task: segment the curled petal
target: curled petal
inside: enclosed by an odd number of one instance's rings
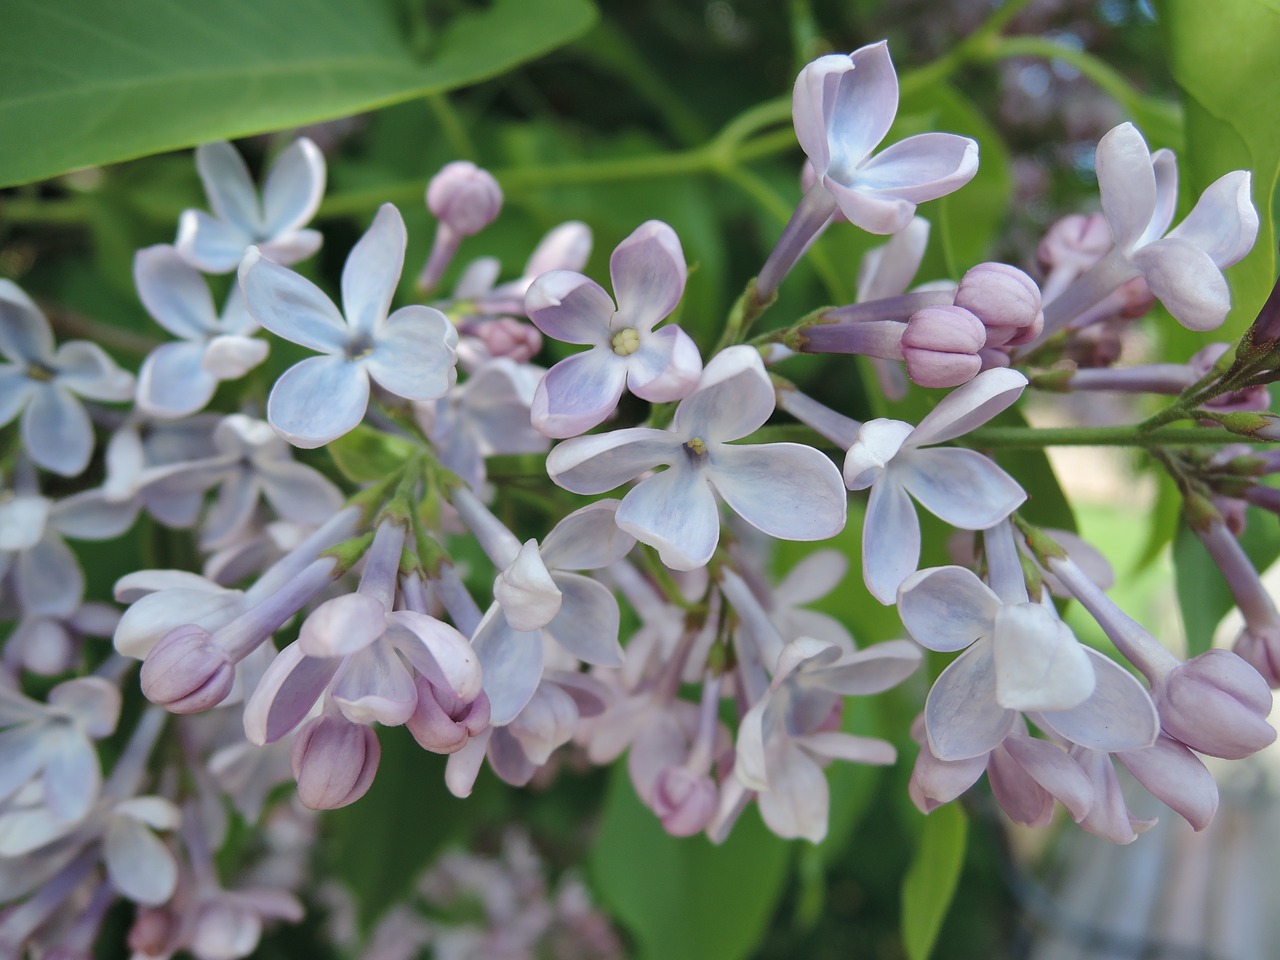
[[[928,649],[943,652],[954,652],[968,646],[981,636],[991,635],[1001,602],[994,592],[970,570],[955,565],[918,571],[910,576],[901,584],[898,596],[899,613],[907,630],[916,641]]]
[[[898,108],[899,98],[899,85],[886,40],[861,47],[852,53],[838,79],[838,86],[824,83],[823,120],[831,156],[831,168],[838,175],[859,165],[887,135]],[[822,63],[831,58],[823,57],[817,63]],[[827,70],[820,69],[819,78]]]
[[[828,104],[834,103],[843,76],[854,69],[850,55],[830,54],[818,58],[805,66],[798,75],[793,89],[792,116],[797,139],[814,168],[820,174],[825,173],[830,162],[827,125],[831,115]],[[856,150],[858,139],[868,139],[850,136],[850,146]],[[865,156],[883,137],[883,133],[861,155]],[[877,104],[885,102],[878,97],[868,101]],[[889,111],[889,120],[891,124],[894,111]],[[896,74],[893,87],[896,99]]]
[[[885,197],[916,204],[941,197],[957,190],[972,179],[978,169],[978,145],[971,139],[947,133],[927,133],[910,137],[892,145],[858,168],[855,175],[858,191],[874,191]]]
[[[403,725],[412,715],[417,704],[417,694],[411,674],[390,643],[378,641],[346,659],[333,683],[332,696],[344,715],[355,724],[379,723],[389,726]]]
[[[1251,173],[1242,169],[1225,174],[1206,189],[1185,219],[1168,234],[1168,238],[1185,240],[1206,253],[1217,267],[1224,269],[1237,263],[1251,250],[1257,237],[1259,219],[1251,198]]]
[[[525,296],[525,309],[530,320],[546,335],[560,342],[608,346],[610,337],[610,319],[615,311],[614,302],[600,285],[579,273],[568,270],[553,270],[536,277]]]
[[[994,639],[997,698],[1001,705],[1014,710],[1068,710],[1084,702],[1095,690],[1095,676],[1090,658],[1069,628],[1054,614],[1037,603],[1003,605],[996,613]]]
[[[1224,276],[1209,254],[1184,239],[1170,237],[1147,244],[1130,255],[1135,267],[1140,270],[1152,294],[1159,299],[1179,323],[1191,330],[1208,331],[1221,325],[1230,309],[1230,291]]]
[[[897,455],[913,432],[911,425],[901,421],[880,418],[867,422],[860,427],[853,443],[848,449],[843,470],[845,484],[851,490],[858,491],[871,486],[883,475],[885,466]]]
[[[457,629],[432,617],[412,611],[402,610],[387,615],[388,636],[413,667],[437,688],[448,691],[465,702],[472,702],[481,694],[482,680],[479,658],[468,640]]]
[[[920,422],[911,438],[911,445],[915,447],[941,443],[959,437],[986,423],[1013,404],[1020,396],[1027,384],[1025,375],[1009,368],[994,368],[982,372],[972,380],[948,394]]]
[[[1131,123],[1126,122],[1112,129],[1099,140],[1095,156],[1095,167],[1103,209],[1119,249],[1128,249],[1139,240],[1153,217],[1157,203],[1156,181],[1149,149],[1143,137]]]
[[[504,615],[513,629],[522,632],[535,631],[550,623],[560,610],[562,601],[560,590],[548,571],[539,553],[537,542],[531,539],[523,544],[513,562],[497,576],[493,588],[494,600],[502,605]]]
[[[807,541],[827,539],[840,532],[846,521],[847,493],[839,470],[826,455],[808,446],[790,443],[738,446],[718,445],[712,455],[713,468],[709,473],[712,484],[728,505],[746,521],[770,536],[788,540]]]
[[[306,717],[332,679],[342,663],[342,659],[308,657],[302,651],[298,643],[294,642],[279,652],[266,671],[245,706],[243,722],[246,736],[250,743],[260,746],[275,742],[298,726]]]
[[[354,593],[332,598],[322,603],[306,617],[301,627],[297,642],[300,650],[305,656],[321,658],[348,656],[366,648],[386,632],[385,609],[381,601],[366,594]]]

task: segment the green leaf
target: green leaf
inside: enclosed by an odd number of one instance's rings
[[[343,475],[353,482],[362,483],[382,480],[401,467],[416,451],[412,443],[402,438],[387,434],[361,423],[353,430],[327,445],[326,449]]]
[[[948,804],[937,809],[926,818],[915,857],[904,879],[902,887],[902,938],[909,960],[926,960],[930,956],[955,892],[964,858],[967,837],[968,821],[962,809],[957,804]]]
[[[1238,336],[1256,316],[1275,280],[1276,238],[1272,216],[1275,187],[1280,170],[1280,73],[1274,69],[1275,50],[1280,49],[1280,6],[1272,0],[1161,0],[1159,7],[1169,53],[1170,69],[1184,96],[1187,149],[1182,158],[1183,173],[1195,196],[1221,175],[1236,169],[1253,170],[1253,195],[1261,220],[1256,246],[1244,260],[1227,271],[1233,293],[1233,310],[1218,340]]]
[[[495,0],[484,9],[455,14],[432,39],[430,55],[418,57],[385,0],[204,0],[198,4],[153,0],[105,3],[94,0],[10,0],[5,5],[0,48],[0,186],[39,180],[84,166],[114,162],[206,142],[323,121],[482,81],[573,40],[593,23],[595,12],[588,0]]]
[[[667,960],[736,960],[755,951],[772,916],[787,875],[791,846],[767,831],[752,808],[745,812],[724,844],[715,847],[703,837],[675,838],[665,833],[655,815],[638,801],[624,764],[616,764],[610,780],[600,831],[588,864],[595,891],[611,912],[629,928],[638,942],[637,957]]]

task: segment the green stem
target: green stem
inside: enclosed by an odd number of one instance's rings
[[[1053,428],[1009,427],[985,427],[966,435],[966,444],[973,447],[1007,449],[1036,449],[1058,446],[1119,446],[1147,448],[1173,446],[1219,445],[1244,442],[1264,443],[1268,442],[1221,430],[1207,428],[1165,428],[1147,432],[1136,426],[1112,427],[1075,427]]]
[[[426,96],[427,104],[435,116],[443,134],[453,152],[461,159],[477,161],[478,153],[466,127],[446,95],[441,93]]]

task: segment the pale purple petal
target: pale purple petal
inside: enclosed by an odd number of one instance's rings
[[[886,194],[868,192],[856,187],[847,187],[828,177],[823,180],[823,185],[847,220],[854,225],[872,234],[883,235],[893,234],[904,230],[914,216],[917,208],[915,203]]]
[[[69,616],[80,604],[84,591],[84,577],[75,554],[54,531],[46,530],[45,534],[35,546],[19,554],[12,572],[15,593],[21,609],[26,613],[63,617]]]
[[[810,554],[794,566],[773,589],[775,607],[791,607],[820,600],[837,587],[844,578],[848,570],[848,559],[838,550],[819,550]]]
[[[140,410],[154,417],[171,418],[186,416],[202,409],[214,395],[219,380],[203,368],[205,349],[204,343],[175,342],[162,345],[147,356],[139,372],[137,387],[137,404]]]
[[[257,192],[244,160],[234,146],[224,141],[199,145],[195,152],[195,162],[211,208],[221,219],[238,227],[248,234],[255,234],[262,222]]]
[[[638,540],[656,548],[664,564],[676,570],[691,570],[704,566],[711,558],[719,539],[719,511],[706,472],[693,467],[678,464],[639,484],[624,497],[616,515],[619,526]]]
[[[6,497],[0,504],[0,551],[20,551],[28,549],[38,543],[45,532],[53,504],[48,498],[26,494],[14,494]]]
[[[885,466],[896,457],[906,441],[913,433],[911,425],[901,421],[880,418],[866,422],[859,427],[854,440],[847,452],[843,470],[844,483],[851,490],[858,491],[874,485],[883,475]]]
[[[245,256],[239,270],[239,281],[249,313],[259,324],[282,338],[323,353],[340,354],[345,351],[351,336],[351,331],[333,303],[319,288],[295,272],[265,259],[255,250],[250,250]]]
[[[1206,253],[1219,268],[1226,268],[1238,262],[1251,250],[1257,237],[1259,219],[1251,198],[1251,175],[1249,171],[1237,170],[1224,175],[1206,189],[1185,219],[1168,234],[1168,238],[1185,240]]]
[[[446,764],[445,779],[446,785],[452,795],[461,798],[470,796],[480,769],[484,762],[488,746],[495,728],[489,727],[471,739],[458,751],[450,755]]]
[[[199,339],[217,326],[217,315],[208,285],[199,272],[185,261],[171,245],[157,245],[137,251],[134,258],[133,273],[136,288],[143,305],[160,326],[176,336],[186,339]]]
[[[922,446],[941,443],[961,436],[986,423],[1015,402],[1028,383],[1024,375],[1010,368],[993,368],[980,373],[972,380],[948,394],[921,420],[911,438],[911,446]]]
[[[137,514],[136,504],[122,503],[108,499],[101,487],[78,492],[57,502],[51,514],[51,526],[63,535],[73,539],[96,540],[113,539],[128,530]]]
[[[1116,756],[1148,791],[1178,812],[1197,831],[1204,829],[1212,820],[1219,803],[1219,791],[1213,775],[1190,748],[1162,734],[1153,746],[1145,749],[1121,752]]]
[[[839,470],[827,456],[814,448],[794,443],[757,445],[716,445],[711,452],[711,466],[707,473],[713,486],[729,506],[752,526],[773,537],[801,541],[823,540],[836,535],[846,525],[847,493]]]
[[[142,659],[168,631],[187,623],[196,623],[211,632],[229,621],[242,610],[242,594],[238,591],[212,590],[207,586],[202,589],[186,588],[167,588],[137,599],[122,616],[114,637],[116,650],[126,656]]]
[[[608,499],[595,502],[577,510],[562,519],[543,540],[541,546],[542,559],[550,570],[582,570],[606,567],[625,556],[635,544],[634,539],[619,529],[616,523],[616,511],[619,501]]]
[[[398,396],[417,401],[433,400],[444,395],[456,378],[454,349],[457,343],[457,330],[443,314],[431,307],[413,305],[399,309],[387,319],[375,337],[376,346],[365,362],[370,375],[384,388]]]
[[[80,820],[97,799],[101,778],[97,753],[90,741],[78,731],[71,728],[61,728],[55,736],[47,737],[44,746],[46,763],[41,780],[45,803],[55,816],[69,823]]]
[[[319,356],[306,359],[286,371],[275,384],[268,399],[268,418],[273,428],[292,444],[305,448],[319,447],[354,429],[363,419],[369,400],[369,379],[363,364],[335,356]]]
[[[892,477],[928,511],[953,526],[968,530],[987,529],[1004,519],[1027,500],[1026,494],[1014,479],[984,455],[976,451],[957,448],[933,448],[905,450],[895,461],[891,469]]]
[[[920,551],[920,530],[915,508],[905,490],[889,477],[873,485],[865,514],[862,541],[863,578],[868,589],[883,605],[895,602],[899,585],[917,568]]]
[[[321,658],[348,656],[366,648],[386,632],[385,609],[381,600],[366,594],[350,593],[324,601],[311,612],[302,623],[297,640],[298,649],[304,656]]]
[[[317,230],[304,229],[289,232],[261,241],[259,245],[259,250],[265,258],[282,265],[289,265],[305,259],[315,253],[322,245],[323,237]]]
[[[829,805],[829,791],[825,776],[817,763],[798,747],[788,743],[770,759],[771,789],[758,794],[757,801],[762,819],[773,833],[785,839],[803,838],[819,844],[827,834]]]
[[[833,90],[829,80],[824,85],[823,106],[827,112],[824,123],[830,151],[832,174],[845,183],[856,168],[886,136],[897,112],[899,100],[899,86],[886,40],[860,47],[848,56],[853,68],[842,74]]]
[[[550,623],[560,610],[563,598],[560,591],[539,554],[537,540],[530,539],[522,545],[512,563],[500,572],[493,585],[494,600],[501,605],[508,624],[517,632],[530,632],[538,630]]]
[[[280,518],[297,523],[318,526],[341,510],[344,498],[340,490],[322,474],[310,467],[290,460],[281,460],[258,464],[257,476],[264,495]]]
[[[859,191],[916,204],[945,196],[965,185],[974,177],[978,167],[978,145],[971,139],[947,133],[926,133],[910,137],[890,146],[857,168],[852,185]]]
[[[637,794],[646,805],[652,805],[654,788],[661,771],[667,767],[683,763],[687,754],[687,739],[674,711],[653,712],[643,718],[644,722],[636,731],[628,758],[628,772]]]
[[[240,263],[247,249],[255,240],[254,233],[225,222],[203,211],[187,210],[180,215],[178,230],[174,246],[184,260],[197,269],[212,274],[223,274],[235,270]]]
[[[599,582],[578,574],[559,571],[554,574],[554,580],[564,599],[558,614],[545,628],[548,635],[570,653],[589,664],[616,668],[622,664],[622,650],[618,641],[620,615],[617,602],[612,593]]]
[[[401,725],[411,717],[417,704],[417,691],[410,672],[389,642],[376,641],[371,645],[348,657],[334,679],[331,694],[344,716],[356,724],[380,723],[387,726]]]
[[[617,312],[610,324],[611,333],[631,326],[644,334],[672,312],[682,296],[687,278],[687,269],[681,244],[674,230],[664,222],[651,220],[642,224],[616,247],[610,259],[610,273],[617,304]]]
[[[898,597],[898,609],[904,626],[914,639],[924,647],[941,652],[952,652],[965,648],[979,638],[993,633],[996,614],[1001,607],[1001,602],[994,592],[970,570],[955,565],[923,570],[911,575],[902,583]]]
[[[570,439],[556,446],[547,456],[546,467],[551,479],[565,489],[578,494],[597,494],[606,492],[661,464],[672,464],[683,458],[683,443],[668,431],[639,427]]]
[[[1018,716],[1017,712],[1001,707],[996,699],[995,667],[991,644],[986,642],[973,645],[945,669],[935,682],[927,698],[925,712],[930,749],[938,759],[951,761],[986,755],[1007,736]]]
[[[930,233],[930,223],[923,218],[915,216],[904,229],[894,234],[887,243],[865,253],[859,266],[856,301],[862,302],[900,295],[909,287],[922,261]]]
[[[608,346],[611,334],[609,321],[616,310],[613,301],[600,285],[579,273],[567,270],[554,270],[542,274],[534,280],[525,296],[525,308],[529,318],[547,337],[569,343]]]
[[[798,75],[793,89],[792,114],[797,140],[819,174],[825,173],[830,161],[830,151],[828,141],[828,128],[839,85],[843,76],[854,69],[850,55],[830,54],[818,58],[805,66]],[[884,135],[871,143],[857,160],[865,157]],[[856,147],[857,137],[851,135],[850,139]],[[894,110],[888,114],[891,123]],[[873,99],[871,103],[883,103]],[[896,76],[894,89],[896,98]]]
[[[1230,289],[1221,271],[1209,255],[1184,239],[1166,238],[1151,243],[1134,252],[1130,258],[1135,267],[1140,270],[1151,292],[1181,325],[1195,331],[1209,331],[1221,325],[1230,309]]]
[[[10,280],[0,278],[0,353],[9,359],[24,366],[34,361],[47,361],[53,354],[55,343],[51,330],[43,314],[29,296]]]
[[[551,368],[538,384],[530,411],[531,422],[543,434],[556,438],[566,438],[578,435],[603,422],[615,409],[622,394],[627,374],[627,363],[607,347],[596,347],[560,361]]]
[[[988,758],[987,753],[959,761],[942,761],[933,755],[926,743],[920,749],[912,772],[909,787],[910,795],[922,812],[927,813],[961,795],[973,785],[985,770]]]
[[[896,762],[897,749],[890,743],[882,739],[858,736],[837,731],[825,731],[794,738],[795,743],[811,753],[815,753],[829,759],[876,765],[890,765]]]
[[[921,662],[921,652],[908,640],[893,640],[876,644],[864,650],[844,654],[831,664],[802,670],[795,680],[800,688],[814,688],[837,693],[846,696],[876,694],[895,686],[916,670]]]
[[[41,723],[31,724],[21,723],[0,732],[0,800],[8,798],[38,773],[47,760],[45,726]]]
[[[997,697],[1001,705],[1010,709],[1026,711],[1045,710],[1060,711],[1069,710],[1084,702],[1095,690],[1095,678],[1091,660],[1068,626],[1053,613],[1036,603],[1002,605],[996,615],[994,637]]]
[[[243,723],[246,736],[250,743],[260,746],[275,742],[298,726],[306,717],[334,676],[343,661],[337,658],[321,658],[307,657],[295,641],[280,651],[267,669],[245,705]]]
[[[1156,197],[1151,220],[1135,245],[1135,248],[1160,238],[1166,233],[1176,211],[1178,200],[1178,178],[1176,157],[1171,150],[1163,148],[1155,151],[1151,156],[1151,163],[1156,186]]]
[[[115,731],[121,708],[121,693],[110,681],[101,677],[89,676],[66,681],[53,688],[48,695],[48,705],[74,718],[76,724],[89,738],[98,739],[106,737]]]
[[[58,385],[88,399],[116,402],[123,402],[133,399],[134,379],[131,374],[119,367],[111,357],[97,344],[82,340],[75,340],[63,344],[56,352],[51,364],[56,372],[56,381]]]
[[[1156,180],[1148,147],[1142,136],[1131,123],[1126,122],[1112,129],[1099,140],[1095,156],[1095,167],[1103,210],[1118,248],[1128,250],[1142,236],[1153,217],[1157,203]]]
[[[269,345],[263,340],[240,335],[226,335],[215,337],[208,342],[201,363],[203,369],[218,380],[228,380],[239,379],[265,359],[269,351]]]
[[[1122,667],[1096,651],[1084,648],[1093,665],[1096,679],[1095,691],[1091,697],[1071,710],[1039,714],[1037,721],[1066,740],[1092,749],[1110,751],[1137,750],[1154,743],[1159,731],[1159,721],[1156,709],[1142,684]]]
[[[27,403],[31,395],[42,385],[28,376],[24,370],[9,365],[0,365],[0,426],[5,425],[15,418]]]
[[[542,676],[543,654],[541,633],[523,633],[513,630],[507,622],[498,604],[490,607],[472,639],[472,644],[480,661],[485,692],[490,700],[491,722],[494,726],[502,726],[511,722],[533,695]]]
[[[313,141],[304,137],[296,140],[274,160],[266,177],[262,190],[263,232],[269,236],[276,236],[306,224],[315,215],[325,190],[326,167],[323,155]]]
[[[700,353],[694,341],[678,326],[670,325],[652,333],[641,333],[641,347],[627,359],[627,385],[633,394],[652,403],[671,402],[685,398],[697,385],[703,369]]]
[[[723,350],[706,365],[695,392],[680,403],[674,418],[674,431],[682,437],[699,437],[707,441],[725,442],[740,439],[760,428],[774,411],[776,395],[759,353],[753,346],[737,345]]]
[[[520,743],[527,758],[537,766],[543,766],[548,760],[552,752],[571,738],[578,721],[578,714],[575,703],[568,693],[554,684],[545,683],[540,685],[535,695],[507,729]]]
[[[524,277],[535,278],[546,272],[558,269],[577,271],[584,267],[589,257],[592,244],[592,233],[587,225],[578,221],[567,221],[548,231],[535,248],[525,266]]]
[[[345,263],[341,280],[342,298],[345,316],[352,329],[366,336],[373,336],[388,316],[390,305],[401,275],[407,238],[403,220],[396,206],[388,203],[381,206],[370,227],[352,249]]]
[[[125,814],[111,817],[104,839],[103,854],[108,876],[114,888],[127,898],[144,905],[157,906],[169,900],[176,888],[178,869],[171,852],[141,821]]]
[[[37,465],[64,476],[75,476],[83,472],[88,465],[94,445],[94,435],[91,421],[83,406],[67,391],[52,383],[43,383],[31,392],[30,399],[20,421],[20,431],[26,451]]]
[[[1079,823],[1087,814],[1093,801],[1093,791],[1087,776],[1076,761],[1055,744],[1025,736],[1010,736],[1001,744],[1012,759],[1037,783],[1065,806],[1074,820]]]
[[[387,615],[388,637],[416,670],[437,688],[451,690],[454,695],[467,702],[471,702],[480,694],[482,687],[482,674],[479,659],[469,640],[455,628],[432,617],[412,611],[400,610]]]

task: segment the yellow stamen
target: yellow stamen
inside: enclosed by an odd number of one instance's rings
[[[637,328],[629,327],[623,329],[614,335],[611,342],[613,351],[620,356],[629,356],[639,350],[640,342]]]
[[[707,451],[706,445],[703,439],[699,437],[694,437],[688,441],[685,445],[688,449],[696,455],[701,456],[705,455]]]

